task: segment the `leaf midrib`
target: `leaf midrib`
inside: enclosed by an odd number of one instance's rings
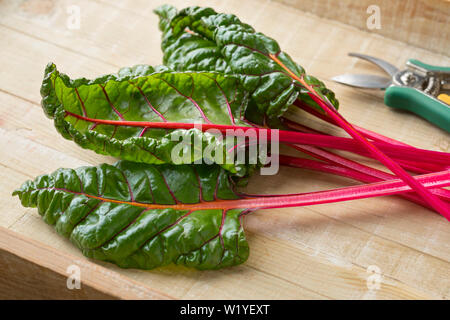
[[[199,210],[224,210],[228,209],[243,208],[247,206],[239,205],[243,199],[227,200],[201,201],[198,203],[188,204],[184,203],[170,204],[155,204],[145,203],[134,201],[126,201],[107,198],[93,195],[82,192],[73,191],[68,189],[62,188],[48,187],[50,188],[36,188],[36,190],[49,190],[60,191],[77,195],[84,196],[102,201],[103,202],[108,202],[121,204],[125,204],[137,207],[141,207],[149,209],[163,209],[186,210],[196,211]]]

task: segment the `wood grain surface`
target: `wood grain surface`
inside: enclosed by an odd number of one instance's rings
[[[450,0],[342,0],[338,1],[330,0],[316,0],[312,2],[303,0],[274,0],[315,15],[354,26],[362,30],[369,31],[368,22],[370,26],[374,13],[379,19],[379,24],[376,29],[371,27],[371,32],[394,39],[432,51],[448,55],[450,51]]]
[[[0,299],[123,299],[173,299],[173,298],[158,292],[123,276],[116,272],[103,267],[86,260],[81,260],[64,252],[56,250],[42,243],[16,233],[0,226]],[[74,283],[75,276],[80,280],[78,284]]]
[[[0,4],[0,151],[0,226],[27,237],[54,250],[88,262],[74,246],[42,221],[35,209],[23,208],[11,192],[26,180],[61,167],[74,167],[104,162],[113,163],[115,159],[84,150],[60,136],[41,110],[39,90],[45,65],[52,60],[61,71],[73,77],[91,77],[114,72],[120,67],[143,63],[155,65],[161,63],[160,34],[157,28],[158,19],[151,10],[166,1],[180,8],[195,4],[212,6],[218,11],[235,13],[244,21],[277,40],[283,49],[287,52],[310,73],[324,80],[340,99],[342,114],[351,122],[422,148],[450,152],[450,136],[414,115],[395,111],[383,105],[381,92],[358,90],[338,85],[328,80],[334,75],[347,72],[380,73],[373,65],[347,57],[349,51],[365,53],[385,58],[400,68],[408,58],[415,58],[431,64],[450,65],[450,57],[438,54],[303,12],[276,2],[251,0],[175,1],[138,0],[110,1],[2,0]],[[240,266],[217,271],[200,271],[174,266],[148,271],[122,269],[107,263],[89,261],[143,286],[174,298],[213,299],[349,299],[448,299],[450,295],[450,223],[436,214],[394,196],[310,207],[258,211],[246,218],[245,225],[251,250],[249,261]],[[248,192],[267,193],[305,192],[333,188],[355,184],[350,180],[297,169],[281,168],[277,176],[253,176],[247,188]],[[80,29],[68,29],[71,5],[80,7]],[[291,116],[322,128],[326,126],[298,111],[290,111]],[[115,288],[109,287],[111,295],[128,298]],[[51,266],[53,262],[44,256],[43,263]]]

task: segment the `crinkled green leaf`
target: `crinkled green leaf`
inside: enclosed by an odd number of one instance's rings
[[[49,64],[46,69],[41,91],[43,108],[48,116],[54,119],[55,126],[64,137],[72,140],[84,148],[93,150],[99,153],[133,161],[158,164],[165,163],[173,163],[172,152],[184,136],[187,141],[200,141],[201,151],[208,146],[212,149],[223,153],[223,159],[226,159],[226,142],[215,135],[195,129],[185,130],[171,130],[121,125],[99,124],[95,120],[159,122],[209,123],[229,125],[248,126],[242,119],[248,101],[247,94],[236,77],[212,72],[174,72],[165,67],[154,68],[144,65],[121,69],[117,74],[106,75],[93,80],[83,78],[72,80],[66,75],[59,72],[54,64]],[[211,164],[216,160],[214,151],[209,158],[207,153],[199,152],[193,146],[190,151],[183,149],[179,152],[185,163],[191,163],[202,158]],[[223,161],[222,167],[240,176],[246,175],[253,166]],[[180,136],[175,140],[173,133]]]
[[[231,69],[221,53],[215,42],[195,33],[183,32],[175,34],[171,27],[171,21],[177,14],[177,10],[172,6],[168,5],[164,5],[154,10],[160,17],[159,27],[163,32],[161,45],[163,52],[163,63],[174,70],[181,71],[189,70],[192,71],[212,71],[223,72],[229,74],[233,73]]]
[[[249,120],[256,121],[262,116],[253,114],[257,112],[270,118],[280,117],[297,97],[309,104],[320,109],[317,105],[309,96],[303,86],[292,79],[283,68],[270,58],[269,54],[276,55],[279,60],[293,72],[315,88],[319,95],[324,96],[337,108],[338,103],[333,92],[326,88],[325,84],[316,78],[306,74],[304,69],[290,58],[286,53],[282,52],[276,41],[256,31],[249,25],[241,22],[235,15],[216,13],[212,8],[189,7],[177,12],[175,8],[165,4],[154,11],[160,16],[160,28],[163,32],[162,48],[164,53],[164,63],[175,70],[216,71],[239,75],[245,89],[252,93],[252,100],[257,108],[249,108],[246,115]]]
[[[95,167],[83,167],[76,169],[59,169],[52,174],[39,176],[33,181],[27,181],[12,194],[18,195],[23,205],[27,207],[36,207],[46,223],[54,225],[58,233],[68,238],[88,257],[115,263],[121,267],[149,269],[173,263],[201,269],[215,269],[240,264],[248,258],[249,250],[241,222],[245,209],[220,210],[202,209],[200,205],[221,199],[234,199],[238,197],[232,192],[228,172],[215,165],[154,165],[125,161],[120,161],[114,165],[103,164]],[[172,208],[177,204],[190,204],[192,208],[182,209]],[[145,207],[151,204],[161,205],[157,208]]]

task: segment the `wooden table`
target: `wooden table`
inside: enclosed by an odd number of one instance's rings
[[[26,180],[61,167],[73,167],[104,162],[113,163],[115,159],[98,155],[62,138],[41,111],[39,90],[45,65],[50,61],[55,62],[59,69],[73,77],[91,77],[114,72],[120,67],[142,63],[161,64],[160,35],[152,9],[164,2],[170,2],[180,8],[189,4],[204,4],[204,1],[99,1],[4,0],[0,2],[0,190],[2,198],[0,205],[0,243],[2,262],[16,279],[5,285],[5,268],[0,268],[0,297],[20,297],[21,292],[36,297],[99,297],[88,292],[84,296],[65,288],[66,267],[74,263],[81,267],[82,285],[108,297],[130,298],[255,299],[263,298],[274,299],[378,299],[429,298],[448,299],[450,295],[450,224],[437,214],[401,199],[388,197],[294,209],[281,209],[260,211],[248,217],[245,222],[251,253],[248,262],[237,267],[216,271],[200,271],[171,266],[150,271],[124,270],[107,263],[99,263],[84,258],[75,247],[55,233],[54,229],[43,222],[35,209],[23,208],[11,192]],[[380,72],[371,65],[345,56],[349,50],[383,57],[399,67],[409,58],[416,58],[432,64],[450,65],[450,58],[305,13],[279,3],[253,0],[216,1],[207,2],[218,11],[234,13],[257,29],[278,40],[281,47],[312,74],[324,80],[340,99],[342,114],[352,122],[419,147],[450,152],[450,136],[414,115],[392,111],[383,105],[381,92],[360,91],[335,84],[328,80],[334,75],[346,72]],[[332,188],[354,184],[351,180],[295,169],[282,168],[277,176],[251,178],[248,190],[252,192],[303,192]],[[56,274],[44,282],[41,276],[29,281],[32,272]],[[80,9],[80,29],[71,19],[76,12],[73,3]],[[292,112],[293,116],[304,119],[304,114]],[[19,281],[28,281],[29,285],[19,285]],[[18,277],[17,268],[23,271]]]

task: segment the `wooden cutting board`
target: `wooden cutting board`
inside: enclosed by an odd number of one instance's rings
[[[75,167],[115,161],[115,159],[98,155],[62,138],[41,111],[39,90],[45,65],[50,61],[55,62],[59,69],[73,77],[91,77],[114,72],[120,67],[143,63],[155,65],[161,63],[160,36],[152,9],[164,2],[172,3],[179,8],[194,4],[205,5],[204,1],[99,1],[78,0],[74,9],[72,1],[30,0],[26,1],[2,0],[0,4],[0,177],[0,226],[6,229],[0,238],[1,249],[64,276],[68,265],[77,264],[82,266],[81,282],[99,289],[105,283],[102,292],[114,297],[129,298],[260,299],[344,299],[348,298],[369,299],[433,298],[446,299],[450,298],[450,224],[437,214],[398,198],[389,197],[310,207],[259,211],[246,218],[245,225],[251,250],[250,259],[242,266],[216,271],[200,271],[173,266],[147,271],[121,269],[109,264],[85,259],[78,250],[42,221],[35,209],[23,208],[11,192],[25,180],[61,167]],[[207,2],[218,11],[235,13],[244,21],[277,40],[285,50],[310,73],[324,80],[340,99],[342,114],[351,122],[422,148],[450,152],[450,136],[414,115],[395,112],[383,105],[381,92],[360,91],[335,84],[328,80],[334,75],[347,72],[379,73],[372,65],[345,56],[350,51],[365,53],[385,58],[400,67],[409,58],[416,58],[431,64],[450,65],[450,57],[434,53],[305,13],[279,3],[253,0],[208,1]],[[353,181],[298,169],[281,168],[278,176],[252,177],[247,190],[260,193],[306,192],[352,185]],[[73,18],[79,8],[80,28],[76,30]],[[37,284],[36,295],[48,289],[46,283]],[[13,296],[0,282],[1,296]],[[304,114],[291,112],[298,119],[307,119]],[[65,281],[65,277],[53,277],[54,281]],[[321,125],[317,120],[309,119],[310,123]],[[120,289],[127,285],[126,294]]]

